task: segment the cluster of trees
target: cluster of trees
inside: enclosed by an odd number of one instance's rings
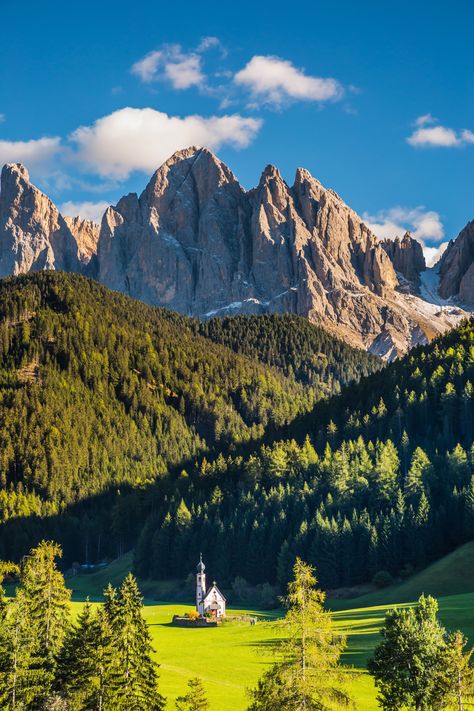
[[[379,706],[386,711],[439,711],[450,708],[460,711],[474,699],[474,668],[472,661],[474,649],[467,649],[467,640],[461,632],[448,633],[438,620],[438,605],[436,600],[422,595],[416,605],[389,610],[381,633],[382,638],[367,666],[377,685]],[[348,691],[348,684],[352,675],[351,669],[340,665],[340,658],[345,646],[345,636],[335,629],[329,613],[324,608],[324,594],[318,589],[313,567],[296,558],[286,600],[288,610],[283,621],[284,638],[273,640],[270,646],[275,654],[275,661],[263,675],[251,693],[250,711],[310,711],[354,708],[355,704]]]
[[[267,315],[214,318],[208,321],[199,323],[199,333],[216,342],[229,347],[233,350],[280,370],[286,375],[314,388],[319,399],[321,395],[325,397],[339,393],[342,387],[383,368],[380,358],[351,347],[310,322],[305,318],[289,314],[267,314]]]
[[[474,699],[474,668],[471,661],[474,649],[467,649],[467,640],[460,631],[449,634],[437,618],[438,604],[434,598],[421,595],[417,605],[388,612],[382,632],[382,641],[377,647],[368,667],[375,680],[379,692],[378,699],[383,711],[395,711],[401,708],[416,711],[433,711],[454,708],[462,711],[467,702],[471,706]]]
[[[474,536],[474,447],[468,453],[459,445],[452,451],[431,458],[418,446],[408,458],[406,469],[402,463],[403,451],[399,452],[391,440],[365,443],[361,436],[356,441],[349,440],[333,451],[328,444],[320,456],[308,438],[301,446],[292,440],[265,447],[248,458],[221,458],[178,482],[178,491],[148,516],[135,549],[135,568],[142,577],[183,577],[192,568],[196,554],[194,541],[198,541],[208,563],[226,583],[240,575],[251,584],[276,583],[284,590],[297,555],[318,567],[320,579],[325,589],[367,582],[383,569],[393,576],[407,575]],[[207,487],[201,482],[210,479]]]
[[[11,564],[2,564],[2,575],[13,572],[19,573],[19,583],[14,597],[7,599],[2,588],[0,602],[0,704],[3,709],[21,709],[114,710],[161,711],[166,703],[158,690],[157,666],[152,657],[150,635],[142,613],[142,600],[134,577],[130,573],[118,590],[109,585],[105,592],[105,604],[94,607],[87,601],[75,623],[71,624],[69,604],[71,592],[66,588],[63,577],[56,565],[56,560],[61,554],[61,548],[55,543],[43,541],[25,557],[19,569]]]

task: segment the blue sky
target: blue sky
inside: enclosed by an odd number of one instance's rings
[[[384,237],[408,227],[432,249],[456,235],[474,215],[474,55],[472,39],[474,4],[468,1],[337,2],[262,3],[252,2],[108,2],[26,2],[19,7],[12,2],[3,5],[0,50],[0,162],[23,161],[37,184],[70,213],[94,214],[129,190],[141,191],[155,168],[176,149],[192,143],[209,145],[233,170],[246,188],[254,186],[267,162],[276,164],[291,185],[296,167],[303,166],[328,187],[332,187]]]

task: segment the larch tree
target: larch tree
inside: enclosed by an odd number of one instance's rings
[[[474,667],[472,663],[473,649],[466,649],[467,640],[459,630],[448,637],[445,650],[440,660],[439,681],[438,685],[441,704],[455,708],[459,711],[463,711],[468,706],[472,708],[474,700]]]
[[[176,711],[206,711],[210,708],[205,689],[201,679],[198,677],[190,679],[187,684],[188,690],[185,694],[176,698]]]
[[[271,711],[273,700],[279,699],[278,709],[288,711],[307,711],[343,708],[350,706],[352,702],[344,683],[345,674],[338,663],[345,644],[345,638],[335,630],[330,615],[324,608],[325,594],[317,588],[317,581],[312,567],[297,557],[293,570],[294,579],[289,583],[286,601],[288,610],[282,624],[287,636],[273,647],[278,659],[251,693],[250,711]]]

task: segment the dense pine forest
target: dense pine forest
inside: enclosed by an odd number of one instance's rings
[[[277,431],[312,409],[316,401],[340,390],[341,385],[381,366],[377,360],[335,341],[308,324],[302,332],[300,319],[268,317],[259,328],[258,339],[267,344],[259,360],[246,348],[228,348],[236,332],[228,319],[222,329],[128,299],[78,275],[44,272],[0,282],[0,521],[17,535],[3,537],[4,555],[17,558],[36,542],[41,529],[53,530],[56,539],[65,542],[66,559],[112,554],[132,544],[143,511],[158,497],[160,507],[175,485],[168,475],[206,459],[252,449],[258,442],[271,441]],[[250,343],[259,321],[239,319],[239,326]],[[129,498],[127,493],[132,487],[140,493]],[[158,480],[152,492],[149,485]],[[317,346],[317,357],[310,355]]]
[[[311,323],[307,319],[290,314],[272,315],[265,314],[257,316],[241,316],[218,318],[199,323],[199,332],[214,341],[230,347],[235,351],[279,369],[286,375],[329,395],[339,393],[341,386],[346,385],[380,369],[383,363],[380,359],[353,348]]]
[[[183,575],[190,567],[194,541],[198,541],[211,565],[231,580],[237,573],[251,583],[276,582],[283,587],[288,580],[294,560],[299,554],[316,567],[324,588],[364,582],[381,573],[385,581],[391,576],[406,575],[474,536],[474,391],[474,324],[472,320],[428,346],[416,349],[403,359],[347,389],[338,397],[316,406],[313,412],[288,427],[284,439],[256,450],[249,457],[219,457],[211,462],[205,460],[187,473],[186,482],[164,506],[150,515],[136,549],[136,568],[143,575]]]
[[[474,375],[474,321],[470,321],[427,347],[417,349],[397,363],[351,387],[289,427],[286,439],[264,446],[246,458],[238,456],[205,461],[188,473],[193,485],[172,498],[168,506],[152,514],[144,528],[136,552],[137,570],[143,575],[156,575],[159,569],[169,576],[183,574],[192,562],[186,556],[192,540],[199,540],[211,565],[231,578],[238,572],[251,583],[276,582],[285,585],[297,554],[316,566],[324,588],[364,582],[383,572],[399,576],[410,572],[474,536],[474,405],[472,384]]]
[[[474,322],[464,322],[458,329],[383,369],[378,360],[342,344],[296,316],[237,317],[204,323],[135,302],[76,275],[42,273],[0,282],[0,477],[1,558],[16,560],[45,536],[60,541],[67,561],[90,562],[135,548],[135,570],[142,577],[186,578],[200,550],[226,586],[241,578],[252,585],[268,583],[284,588],[297,555],[316,567],[324,588],[362,583],[373,578],[406,575],[474,536],[474,409],[473,404]]]

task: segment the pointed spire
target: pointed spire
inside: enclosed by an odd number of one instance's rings
[[[205,570],[205,566],[202,560],[202,553],[200,553],[200,560],[197,566],[197,572],[199,573],[203,573]]]

